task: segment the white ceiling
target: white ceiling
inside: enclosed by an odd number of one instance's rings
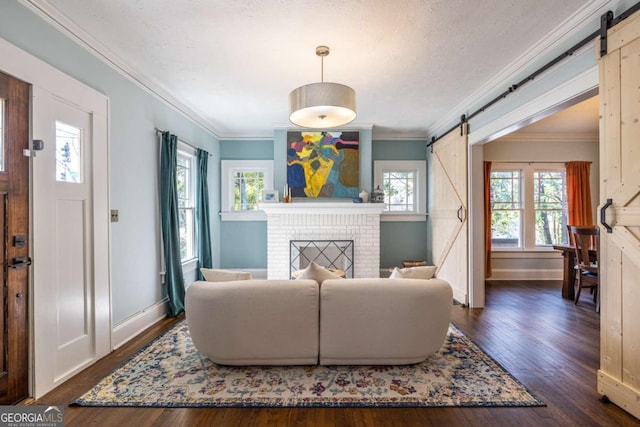
[[[575,136],[598,137],[599,133],[599,97],[595,96],[567,108],[552,115],[520,129],[502,138],[508,139],[516,135],[522,136],[541,135],[565,135],[569,134]]]
[[[246,0],[27,0],[44,11],[150,89],[173,103],[220,137],[271,137],[274,128],[288,123],[288,93],[296,87],[320,80],[320,60],[315,54],[316,45],[327,45],[332,49],[324,64],[325,80],[349,85],[357,91],[358,115],[355,125],[374,125],[374,135],[380,139],[391,136],[426,137],[428,129],[537,42],[586,5],[584,0]]]

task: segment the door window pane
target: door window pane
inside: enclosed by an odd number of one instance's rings
[[[77,183],[82,183],[82,166],[81,159],[82,129],[56,121],[56,180],[60,182]]]
[[[5,99],[0,98],[0,171],[5,171],[4,162],[4,154],[5,150],[4,143],[4,136],[5,106],[4,108],[5,103]]]

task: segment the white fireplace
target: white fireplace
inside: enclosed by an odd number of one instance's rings
[[[353,261],[354,277],[379,277],[380,243],[380,215],[384,209],[385,204],[340,202],[299,202],[300,203],[264,203],[259,206],[267,214],[267,235],[268,279],[288,279],[290,272],[290,240],[353,240],[354,257]]]

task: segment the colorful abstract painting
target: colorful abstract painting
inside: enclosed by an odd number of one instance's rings
[[[340,132],[323,131],[319,132],[287,132],[287,182],[293,197],[306,198],[353,198],[358,196],[359,190],[359,132]]]

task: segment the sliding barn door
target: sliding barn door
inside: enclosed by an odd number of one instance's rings
[[[601,357],[598,375],[598,391],[635,416],[640,418],[640,13],[637,13],[608,31],[608,53],[600,61],[600,93],[601,97],[600,186],[601,227]]]
[[[468,304],[468,235],[467,206],[467,141],[466,126],[462,126],[463,130],[457,129],[442,138],[433,145],[432,163],[433,193],[433,204],[430,215],[432,222],[433,237],[432,248],[434,263],[437,267],[436,276],[451,283],[454,294],[454,299],[463,304]]]

